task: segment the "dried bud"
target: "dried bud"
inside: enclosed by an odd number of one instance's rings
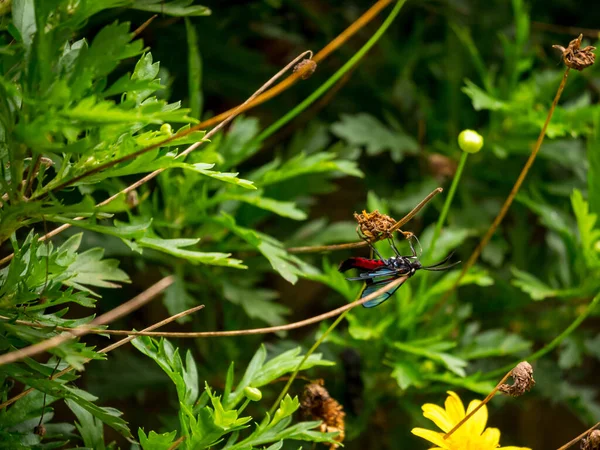
[[[46,429],[44,425],[42,423],[41,425],[34,427],[34,434],[38,435],[42,437],[45,436],[46,432]]]
[[[134,208],[138,206],[139,204],[139,198],[138,194],[136,190],[131,190],[133,191],[129,191],[126,195],[126,203],[129,208]]]
[[[580,71],[594,64],[595,60],[595,55],[593,52],[595,47],[590,46],[580,49],[583,36],[581,33],[578,37],[570,42],[567,48],[565,48],[559,45],[553,45],[553,47],[561,51],[564,63],[568,67]]]
[[[308,79],[315,71],[317,67],[317,63],[311,59],[304,59],[294,66],[293,73],[300,72],[300,77],[304,80]]]
[[[305,386],[301,401],[301,408],[305,415],[321,421],[320,432],[340,432],[335,439],[338,442],[343,442],[345,435],[344,431],[345,429],[345,414],[341,405],[333,398],[330,395],[323,385],[323,380],[317,380]],[[330,450],[338,448],[339,446],[331,443]]]
[[[513,379],[513,385],[503,384],[498,389],[503,393],[515,397],[521,396],[535,386],[535,381],[533,378],[533,370],[531,365],[527,362],[523,361],[516,366],[511,372],[511,376]]]
[[[581,440],[581,450],[600,450],[600,430],[595,430],[590,433],[588,437]]]
[[[377,210],[371,213],[364,211],[360,214],[354,213],[354,216],[358,224],[358,227],[362,235],[370,239],[378,238],[383,235],[389,237],[390,235],[390,229],[397,223],[394,219],[384,214],[382,214]]]

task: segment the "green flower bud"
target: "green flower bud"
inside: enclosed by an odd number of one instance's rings
[[[458,137],[458,144],[462,151],[469,153],[476,153],[480,151],[484,144],[484,140],[482,136],[477,132],[472,130],[466,129],[461,132]]]
[[[254,401],[260,401],[262,398],[262,393],[259,389],[251,387],[247,386],[249,387],[244,388],[244,394],[249,400]]]
[[[167,123],[163,123],[160,128],[160,132],[163,134],[172,135],[173,133],[171,125]]]

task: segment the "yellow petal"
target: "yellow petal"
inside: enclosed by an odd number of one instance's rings
[[[448,391],[449,396],[445,402],[445,408],[449,418],[454,425],[464,418],[465,414],[464,406],[459,396],[455,393],[451,391]]]
[[[437,445],[440,449],[449,450],[448,442],[443,439],[443,434],[435,432],[434,431],[421,428],[412,428],[411,433]]]
[[[496,449],[499,445],[500,435],[500,430],[496,428],[487,428],[484,432],[481,437],[481,441],[482,447],[484,444],[486,448]]]
[[[447,432],[453,427],[453,423],[448,416],[445,410],[439,406],[434,404],[426,404],[422,406],[422,408],[424,417],[429,419],[433,421],[439,428],[445,432]]]
[[[468,434],[472,436],[480,436],[484,432],[488,418],[488,412],[487,407],[488,406],[484,405],[462,426],[468,430]],[[467,410],[467,414],[474,410],[482,402],[478,400],[474,400],[470,402]]]

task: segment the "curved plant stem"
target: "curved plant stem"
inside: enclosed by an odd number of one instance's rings
[[[567,337],[580,326],[583,321],[592,313],[600,301],[600,292],[592,300],[584,312],[575,319],[565,330],[549,343],[541,349],[524,359],[528,361],[534,361],[544,356],[555,348]],[[515,366],[513,364],[498,369],[485,375],[485,378],[494,378]]]
[[[205,307],[204,305],[200,305],[187,310],[164,319],[142,330],[143,331],[151,331],[161,327],[178,319],[193,313]],[[128,343],[135,339],[135,336],[129,336],[99,350],[100,353],[107,353]],[[30,388],[0,404],[0,410],[9,406],[18,400],[24,397],[36,389]],[[53,380],[75,369],[71,366],[68,367],[50,377]],[[91,359],[86,359],[83,363],[91,362]]]
[[[503,383],[512,375],[513,369],[511,369],[504,376],[494,388],[486,397],[482,402],[471,411],[459,422],[449,431],[444,435],[443,439],[446,440],[457,430],[465,423],[481,408],[491,400],[498,391]]]
[[[308,351],[290,376],[286,384],[275,401],[270,410],[270,415],[272,416],[278,406],[289,390],[298,373],[303,365],[307,360],[321,344],[326,338],[337,326],[345,317],[350,310],[346,310],[345,312],[341,314],[323,334],[313,345]]]
[[[564,89],[570,69],[567,68],[560,83],[553,101],[539,135],[530,155],[497,216],[476,248],[465,264],[459,276],[453,285],[446,293],[438,305],[438,309],[449,297],[458,286],[463,278],[479,257],[484,247],[486,246],[505,216],[529,171],[539,151],[545,137],[547,129],[559,100]]]
[[[71,339],[88,334],[90,330],[100,325],[108,324],[119,318],[127,315],[149,302],[162,292],[174,282],[174,276],[167,276],[130,300],[107,312],[96,318],[88,324],[80,327],[74,328],[61,334],[21,349],[18,349],[0,356],[0,366],[18,361],[27,357],[30,357],[56,347],[61,344]]]
[[[433,254],[435,247],[443,226],[445,222],[458,185],[459,183],[469,154],[463,151],[455,174],[448,194],[445,201],[440,215],[436,224],[430,245],[427,250],[429,255]],[[419,293],[418,297],[420,299],[425,289],[429,273],[425,271],[424,272],[421,277],[418,293]]]
[[[593,426],[572,440],[558,449],[556,450],[565,450],[569,448],[588,435],[593,431],[600,426],[600,421]]]
[[[350,243],[330,245],[317,246],[294,247],[286,249],[289,253],[306,253],[330,251],[357,248],[367,246],[368,242],[364,241]],[[442,188],[438,187],[433,191],[407,214],[390,228],[389,233],[392,233],[408,222],[436,195],[442,192]],[[369,241],[369,243],[374,243],[386,237],[382,236]]]
[[[278,326],[250,329],[223,331],[191,332],[138,332],[134,331],[129,333],[130,336],[143,336],[191,338],[226,337],[272,333],[300,328],[317,323],[336,316],[342,313],[377,297],[385,292],[392,289],[406,281],[407,277],[400,277],[372,293],[360,299],[328,312],[300,321]]]
[[[266,129],[255,138],[249,146],[263,141],[274,133],[294,118],[303,111],[320,97],[328,90],[347,72],[362,59],[365,55],[377,42],[389,27],[407,0],[398,0],[390,14],[375,33],[371,37],[350,59],[323,84],[303,101]]]
[[[393,0],[379,0],[368,10],[340,34],[315,55],[313,59],[317,63],[327,58],[333,52],[343,45],[346,41],[378,15],[382,10],[390,4]],[[241,108],[241,112],[251,109],[269,100],[284,91],[297,81],[299,77],[292,75],[281,82]],[[201,123],[201,128],[206,128],[214,125],[225,119],[235,108],[224,112]]]

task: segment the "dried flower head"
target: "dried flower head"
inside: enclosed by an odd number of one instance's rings
[[[41,425],[34,427],[34,434],[38,435],[41,437],[45,436],[46,432],[46,429],[44,425],[42,423]]]
[[[600,430],[595,430],[590,433],[588,437],[581,440],[581,450],[600,450]]]
[[[300,77],[304,80],[308,79],[315,71],[317,67],[317,63],[311,59],[304,59],[294,66],[293,71],[294,73],[299,72],[301,73]]]
[[[513,385],[503,384],[498,389],[505,394],[515,397],[521,396],[535,386],[535,381],[533,378],[533,368],[527,361],[523,361],[516,366],[511,372],[511,376],[513,379]]]
[[[338,436],[334,439],[338,442],[343,442],[345,435],[344,431],[345,427],[345,414],[341,405],[333,398],[323,386],[324,380],[316,380],[305,386],[301,401],[301,408],[305,415],[322,421],[320,428],[320,432],[339,432]],[[331,444],[330,449],[332,450],[340,447],[335,444]]]
[[[363,210],[362,214],[354,213],[354,216],[358,224],[358,228],[363,236],[370,239],[376,239],[382,237],[391,237],[390,229],[396,224],[396,221],[392,218],[376,210],[370,213]]]
[[[580,48],[583,36],[581,33],[578,37],[570,42],[567,48],[565,48],[559,45],[553,45],[553,48],[559,49],[562,53],[564,63],[570,68],[580,71],[594,64],[595,60],[595,55],[593,52],[596,47],[588,46],[582,49]]]

